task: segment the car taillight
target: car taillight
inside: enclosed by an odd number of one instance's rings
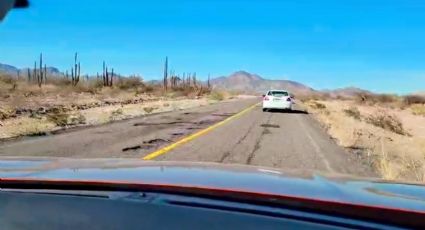
[[[264,101],[268,101],[269,99],[266,95],[263,99]]]
[[[291,100],[291,98],[287,98],[286,102],[287,101],[290,102]]]

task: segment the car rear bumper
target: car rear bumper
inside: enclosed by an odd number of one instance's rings
[[[266,109],[292,109],[292,104],[294,103],[285,101],[283,102],[273,102],[263,101],[263,108]]]

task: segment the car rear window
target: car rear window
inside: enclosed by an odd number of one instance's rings
[[[285,91],[270,91],[268,94],[268,95],[273,96],[281,97],[285,96],[289,96],[289,93]]]

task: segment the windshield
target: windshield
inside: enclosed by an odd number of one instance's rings
[[[272,96],[281,97],[285,96],[289,96],[289,94],[287,92],[283,91],[269,91],[268,95]]]
[[[424,183],[425,176],[425,1],[285,1],[235,0],[115,1],[29,0],[29,8],[11,10],[0,22],[0,159],[0,171],[32,166],[27,159],[106,159],[140,162],[196,162],[233,167],[240,166],[266,168],[280,175],[295,171],[305,176],[319,173],[396,181]],[[84,165],[81,160],[75,167]]]

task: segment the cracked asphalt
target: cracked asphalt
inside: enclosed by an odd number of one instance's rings
[[[160,156],[155,160],[180,161],[201,161],[234,164],[244,164],[262,166],[284,169],[292,169],[316,171],[331,173],[347,174],[359,176],[376,176],[375,172],[359,158],[340,147],[335,142],[315,120],[300,107],[295,106],[295,110],[289,113],[276,111],[263,113],[260,104],[255,109],[242,116],[223,125],[202,136],[174,149],[167,153]]]
[[[294,169],[320,171],[330,173],[339,173],[363,176],[375,176],[373,170],[358,158],[337,145],[312,117],[300,108],[296,106],[294,111],[290,113],[278,112],[262,112],[260,104],[247,113],[220,126],[201,136],[181,145],[162,155],[153,160],[182,161],[196,161],[255,165],[286,169]],[[227,118],[256,103],[261,102],[259,98],[229,101],[191,109],[158,114],[116,122],[105,125],[67,131],[59,134],[39,137],[32,137],[0,143],[0,156],[35,156],[85,158],[107,158],[112,157],[141,159],[152,152],[170,144],[182,138]]]

